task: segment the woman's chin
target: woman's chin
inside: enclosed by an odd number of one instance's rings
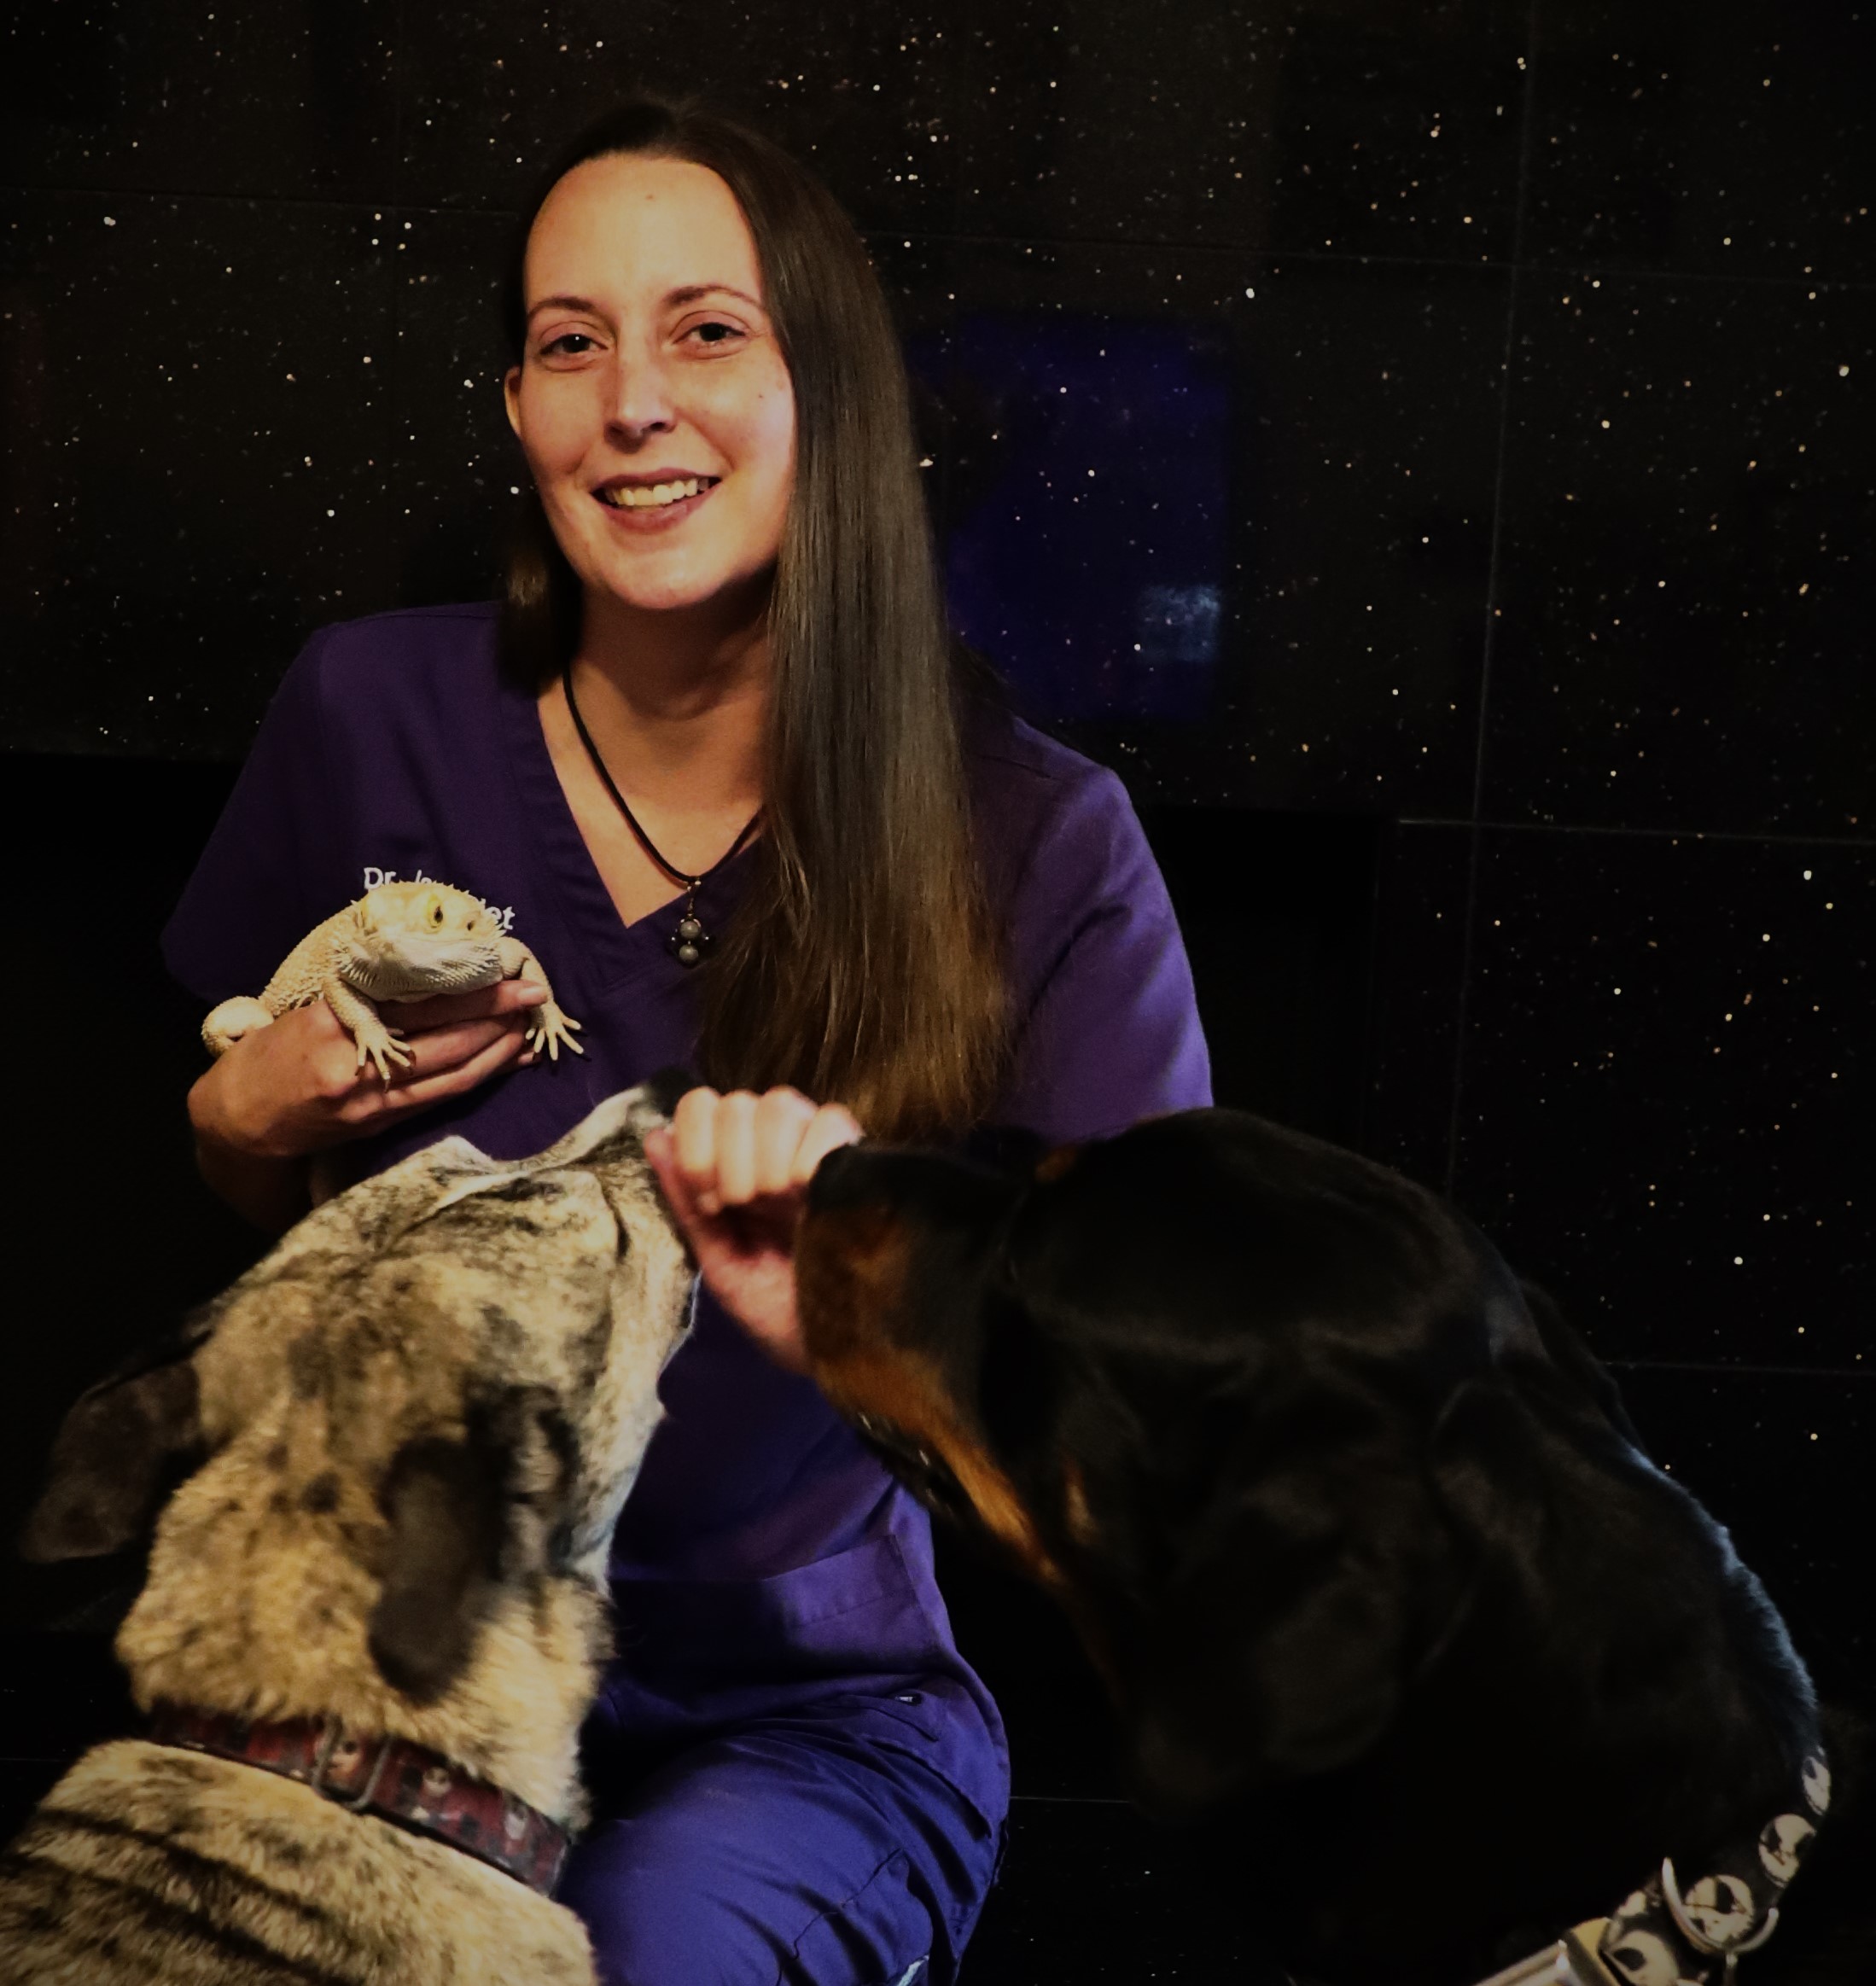
[[[770,571],[752,575],[684,561],[647,561],[623,572],[609,564],[584,577],[589,607],[632,615],[696,614],[702,617],[741,619],[760,611],[767,592]]]

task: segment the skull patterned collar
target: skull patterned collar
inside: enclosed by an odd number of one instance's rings
[[[1756,1835],[1709,1858],[1707,1871],[1691,1882],[1681,1878],[1670,1857],[1607,1919],[1576,1925],[1558,1942],[1480,1983],[1480,1986],[1730,1986],[1740,1957],[1763,1946],[1777,1926],[1782,1900],[1830,1803],[1831,1774],[1821,1750],[1806,1758],[1788,1808],[1774,1816]]]
[[[1682,1882],[1669,1858],[1647,1884],[1624,1901],[1610,1919],[1599,1942],[1599,1955],[1613,1975],[1634,1986],[1716,1986],[1733,1977],[1739,1957],[1762,1946],[1776,1927],[1783,1894],[1796,1873],[1829,1803],[1832,1776],[1821,1750],[1806,1757],[1790,1808],[1771,1818],[1754,1840],[1735,1843],[1711,1859],[1708,1871],[1692,1882]]]

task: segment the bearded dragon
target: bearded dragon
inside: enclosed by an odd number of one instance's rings
[[[370,1057],[383,1083],[390,1080],[389,1063],[407,1064],[411,1058],[400,1031],[382,1022],[375,1003],[415,1001],[441,994],[482,989],[505,979],[521,978],[548,988],[547,1000],[527,1013],[528,1046],[557,1061],[560,1046],[584,1054],[570,1032],[580,1026],[557,1006],[539,963],[520,941],[502,932],[495,917],[478,897],[441,883],[399,882],[376,887],[321,924],[297,945],[257,999],[242,996],[225,1000],[208,1013],[201,1036],[211,1054],[218,1057],[242,1038],[290,1010],[323,999],[354,1040],[360,1069]]]

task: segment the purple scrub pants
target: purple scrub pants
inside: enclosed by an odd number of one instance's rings
[[[921,1756],[931,1715],[924,1692],[909,1689],[889,1696],[837,1698],[747,1723],[686,1749],[623,1786],[609,1787],[597,1761],[594,1824],[574,1851],[557,1895],[587,1922],[603,1986],[949,1986],[992,1878],[998,1848],[995,1830]]]

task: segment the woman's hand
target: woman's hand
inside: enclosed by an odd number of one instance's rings
[[[303,1161],[313,1154],[382,1130],[387,1123],[473,1088],[507,1067],[532,1060],[525,1042],[526,1011],[545,999],[545,987],[527,981],[505,981],[482,991],[386,1007],[385,1018],[401,1030],[411,1060],[383,1083],[368,1062],[361,1067],[352,1038],[323,1000],[294,1009],[244,1037],[213,1063],[190,1090],[189,1109],[202,1172],[213,1189],[260,1225],[277,1228],[291,1223],[308,1205]]]
[[[807,1366],[795,1311],[793,1247],[807,1184],[826,1153],[864,1136],[857,1120],[841,1104],[818,1105],[790,1087],[755,1093],[696,1088],[680,1099],[669,1131],[655,1131],[646,1138],[646,1153],[708,1288],[772,1359],[789,1371],[803,1373]]]

